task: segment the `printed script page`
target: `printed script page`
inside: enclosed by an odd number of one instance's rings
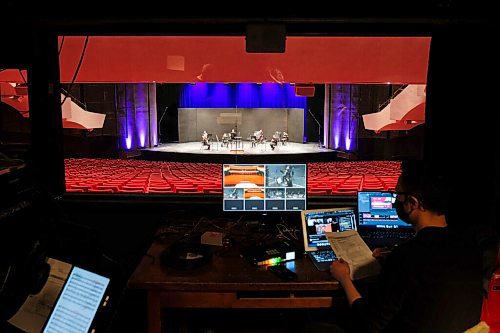
[[[337,258],[341,258],[347,262],[348,262],[350,269],[351,279],[355,280],[376,275],[380,272],[380,266],[376,259],[372,256],[372,252],[356,230],[348,230],[348,231],[338,232],[329,232],[325,233],[328,240]]]

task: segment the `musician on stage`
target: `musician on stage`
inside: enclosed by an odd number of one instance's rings
[[[279,134],[278,136],[276,131],[274,135],[273,133],[273,136],[271,140],[270,145],[272,149],[273,150],[274,150],[278,143],[279,138]]]
[[[262,143],[264,139],[263,132],[263,131],[261,128],[259,131],[255,131],[252,137],[252,147],[255,147],[256,145],[256,143]]]
[[[294,173],[292,167],[293,166],[287,165],[284,172],[281,170],[279,171],[283,173],[282,182],[285,185],[283,186],[292,187],[293,185],[293,177]]]
[[[205,131],[203,131],[202,136],[202,142],[203,146],[207,145],[207,150],[211,149],[210,148],[210,145],[208,135],[209,134]]]
[[[229,143],[229,134],[227,133],[223,133],[222,138],[222,142],[221,146],[227,145],[225,146],[227,147]]]
[[[281,140],[283,145],[287,142],[288,142],[289,138],[289,137],[287,133],[288,132],[283,131],[282,134]]]

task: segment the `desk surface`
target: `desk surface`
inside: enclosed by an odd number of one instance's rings
[[[262,267],[254,266],[245,259],[240,257],[237,251],[229,249],[225,250],[221,249],[215,252],[210,263],[201,268],[187,269],[168,267],[161,264],[159,258],[161,251],[167,247],[169,243],[154,242],[148,250],[148,256],[144,256],[129,280],[128,284],[130,288],[152,291],[203,291],[207,292],[260,291],[287,291],[291,292],[302,291],[326,291],[339,289],[339,283],[332,278],[328,272],[319,272],[308,258],[299,253],[296,260],[289,262],[288,266],[297,273],[298,277],[296,281],[284,281]]]

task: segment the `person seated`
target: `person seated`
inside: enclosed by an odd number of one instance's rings
[[[230,139],[233,140],[234,140],[235,136],[236,136],[236,132],[234,128],[233,128],[229,134],[230,134]]]
[[[286,143],[287,141],[288,143],[289,137],[287,133],[288,132],[283,131],[285,132],[282,132],[282,134],[281,141],[284,146]]]
[[[339,281],[345,292],[347,300],[351,308],[356,331],[365,332],[462,332],[476,325],[480,319],[483,293],[482,288],[482,255],[472,239],[462,236],[460,230],[448,227],[446,212],[448,212],[449,183],[443,176],[430,173],[421,162],[404,162],[396,187],[397,196],[393,204],[400,219],[412,225],[416,232],[416,236],[395,248],[386,258],[379,276],[370,294],[362,295],[350,278],[350,265],[342,259],[333,262],[331,266],[331,275]],[[373,256],[378,256],[375,250]]]
[[[225,146],[227,147],[229,143],[229,133],[223,133],[222,137],[222,141],[221,146],[227,145]]]
[[[252,143],[252,147],[255,147],[257,143],[261,143],[265,140],[264,139],[262,128],[261,130],[255,131],[254,130],[254,134],[251,137]]]
[[[252,135],[250,137],[251,143],[251,147],[255,147],[256,146],[258,131],[254,131]]]
[[[257,142],[262,143],[264,140],[263,130],[261,128],[257,133]]]
[[[275,133],[272,138],[270,144],[270,145],[273,151],[275,149],[279,140],[279,136],[275,135],[277,134]]]
[[[203,146],[207,146],[207,150],[211,149],[210,148],[210,146],[208,134],[206,131],[203,131],[202,136],[202,144]]]

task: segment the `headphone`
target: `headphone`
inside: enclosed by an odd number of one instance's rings
[[[35,294],[39,293],[47,281],[50,271],[50,266],[46,261],[46,254],[45,247],[40,240],[33,240],[26,248],[20,248],[6,249],[2,246],[3,251],[0,254],[0,320],[4,321],[12,317],[18,310],[30,294]]]
[[[173,244],[161,252],[160,257],[160,262],[165,266],[178,268],[191,269],[202,267],[210,261],[212,257],[212,254],[209,247],[203,244],[178,241]]]

